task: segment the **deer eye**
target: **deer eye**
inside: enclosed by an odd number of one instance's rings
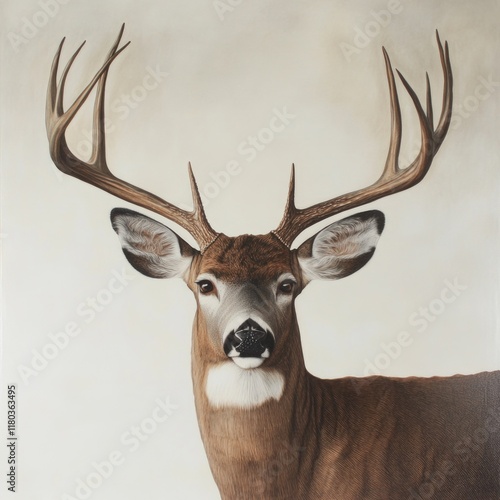
[[[294,280],[290,279],[286,279],[280,283],[278,287],[278,291],[283,294],[291,294],[293,291],[296,283]]]
[[[207,294],[213,291],[214,289],[214,285],[211,281],[206,279],[203,279],[196,282],[197,285],[201,294]]]

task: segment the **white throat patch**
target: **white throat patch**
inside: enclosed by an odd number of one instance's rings
[[[264,370],[259,368],[251,369],[242,369],[232,361],[226,361],[209,369],[206,384],[206,394],[211,405],[217,407],[235,407],[247,409],[259,406],[272,399],[279,401],[283,393],[285,381],[283,375],[276,370]]]

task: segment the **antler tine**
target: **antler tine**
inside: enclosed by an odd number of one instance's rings
[[[205,226],[210,227],[207,219],[198,187],[192,168],[190,161],[188,164],[188,172],[190,181],[193,203],[193,213],[198,220]],[[219,234],[216,232],[215,237]],[[214,240],[212,239],[210,243]]]
[[[78,48],[67,63],[64,69],[60,80],[59,87],[59,92],[56,97],[56,102],[55,107],[56,111],[59,116],[63,114],[64,89],[68,73],[73,63],[85,44],[85,40]],[[60,50],[62,50],[62,46],[61,44]]]
[[[453,76],[449,52],[448,42],[445,42],[445,46],[444,51],[437,29],[436,32],[436,37],[439,49],[441,63],[444,76],[443,91],[443,95],[442,99],[443,103],[441,115],[435,134],[437,140],[441,143],[446,135],[450,125],[453,101]]]
[[[79,161],[67,147],[65,137],[65,131],[100,79],[103,74],[107,71],[110,65],[119,54],[128,46],[130,41],[119,50],[114,52],[106,61],[91,81],[84,89],[65,113],[63,107],[63,100],[67,76],[72,65],[85,43],[82,43],[69,60],[64,69],[59,84],[56,83],[58,66],[64,41],[63,39],[54,58],[50,77],[47,104],[46,124],[49,141],[51,156],[57,167],[65,173],[72,175],[64,170],[70,165],[66,165],[59,156],[71,158],[74,161]]]
[[[430,126],[432,130],[434,121],[433,114],[432,95],[431,90],[429,76],[427,72],[426,73],[426,90],[427,118]]]
[[[271,231],[281,242],[287,246],[291,245],[282,237],[282,233],[284,233],[286,239],[286,230],[285,226],[287,221],[294,220],[300,215],[300,211],[296,209],[295,202],[295,164],[292,163],[287,199],[285,207],[284,215],[280,224],[276,230]]]
[[[287,201],[285,209],[286,212],[290,212],[292,214],[296,212],[295,199],[295,165],[292,163],[289,186]]]
[[[398,161],[400,151],[402,135],[402,126],[401,113],[397,88],[391,63],[389,56],[384,47],[382,49],[384,57],[386,69],[386,74],[389,87],[391,115],[391,133],[389,149],[382,177],[389,177],[393,175],[399,170]]]
[[[427,116],[417,95],[410,85],[400,72],[398,70],[398,74],[401,80],[412,100],[419,119],[421,134],[421,148],[416,158],[408,167],[400,172],[416,173],[415,183],[421,180],[425,175],[431,164],[432,158],[435,153],[434,149],[433,130],[428,120]],[[428,160],[427,162],[423,160]]]
[[[108,72],[111,64],[130,42],[118,49],[124,30],[123,24],[119,34],[107,56],[106,60],[90,82],[65,112],[63,106],[63,99],[66,79],[72,65],[83,45],[78,48],[69,60],[57,85],[57,75],[64,39],[60,44],[54,58],[50,74],[47,96],[46,117],[46,125],[51,157],[58,169],[67,174],[99,188],[124,200],[157,213],[177,223],[191,234],[200,246],[202,252],[217,238],[218,233],[213,230],[207,221],[191,168],[189,172],[193,193],[194,211],[185,211],[155,195],[118,178],[111,173],[106,162],[105,125],[105,89]],[[80,159],[68,147],[65,136],[66,130],[96,85],[97,89],[93,117],[93,144],[90,158],[87,162]]]
[[[110,66],[108,65],[98,81],[93,116],[93,132],[92,151],[89,162],[103,172],[110,172],[106,160],[106,152],[105,121],[105,87]],[[113,57],[117,51],[119,45],[124,32],[125,24],[123,24],[116,40],[105,59],[106,61]]]
[[[426,79],[426,112],[423,108],[415,92],[398,70],[398,74],[415,107],[421,128],[421,149],[413,161],[407,168],[399,168],[398,163],[402,132],[401,114],[398,95],[391,63],[387,52],[383,49],[390,95],[391,113],[391,136],[388,154],[384,169],[379,179],[368,187],[348,193],[303,209],[296,209],[290,194],[283,217],[278,227],[273,233],[289,247],[298,235],[309,226],[338,213],[363,205],[381,198],[407,189],[415,185],[424,178],[430,167],[433,159],[444,139],[449,128],[451,118],[453,94],[453,79],[447,41],[444,48],[436,31],[437,41],[444,78],[442,109],[438,125],[434,130],[431,90],[428,75]]]

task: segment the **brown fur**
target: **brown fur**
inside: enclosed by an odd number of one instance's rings
[[[232,238],[221,233],[216,240],[207,249],[199,259],[199,265],[192,265],[192,271],[196,274],[210,272],[222,280],[235,283],[242,282],[265,282],[289,270],[294,266],[293,259],[289,249],[272,234],[262,235],[242,235]]]
[[[295,312],[292,308],[279,343],[270,359],[264,363],[262,369],[278,369],[286,378],[285,391],[280,401],[269,401],[254,409],[215,408],[210,406],[204,391],[208,368],[226,359],[221,347],[209,341],[203,316],[198,311],[193,328],[192,374],[199,425],[212,472],[224,500],[276,499],[319,500],[383,500],[402,499],[491,500],[500,498],[500,372],[444,378],[383,378],[321,380],[309,374],[305,367]],[[193,277],[208,270],[221,278],[235,282],[266,281],[297,266],[295,255],[271,235],[230,238],[222,235],[193,265],[189,285],[194,288]]]

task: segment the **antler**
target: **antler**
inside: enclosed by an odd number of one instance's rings
[[[105,115],[104,108],[106,80],[110,66],[117,56],[128,46],[130,42],[118,49],[124,30],[123,26],[104,63],[91,81],[67,110],[63,110],[63,100],[66,78],[73,63],[85,42],[76,50],[64,69],[58,85],[57,80],[58,67],[62,48],[65,39],[62,40],[54,58],[50,75],[47,97],[46,124],[51,157],[58,169],[67,174],[95,186],[124,200],[155,212],[175,222],[188,231],[195,239],[203,252],[218,235],[211,227],[206,218],[194,175],[189,163],[189,172],[194,208],[192,212],[183,210],[159,197],[114,176],[109,169],[106,160],[105,131]],[[86,163],[74,155],[67,145],[65,131],[96,85],[97,89],[93,115],[93,144],[90,158]]]
[[[297,209],[294,202],[295,184],[295,173],[293,165],[287,202],[284,215],[278,227],[273,233],[286,245],[290,246],[296,237],[308,227],[326,218],[346,210],[360,206],[381,198],[407,189],[417,184],[424,178],[430,167],[433,159],[445,137],[450,124],[452,108],[452,91],[453,81],[447,41],[444,50],[436,30],[436,35],[444,77],[443,101],[441,115],[436,129],[434,130],[432,100],[428,75],[426,75],[427,89],[427,109],[425,113],[416,94],[402,75],[398,73],[416,108],[421,128],[421,149],[414,161],[406,168],[401,169],[398,164],[402,133],[401,114],[393,70],[387,52],[383,49],[389,86],[391,106],[391,139],[385,167],[380,178],[370,186],[303,209]]]

